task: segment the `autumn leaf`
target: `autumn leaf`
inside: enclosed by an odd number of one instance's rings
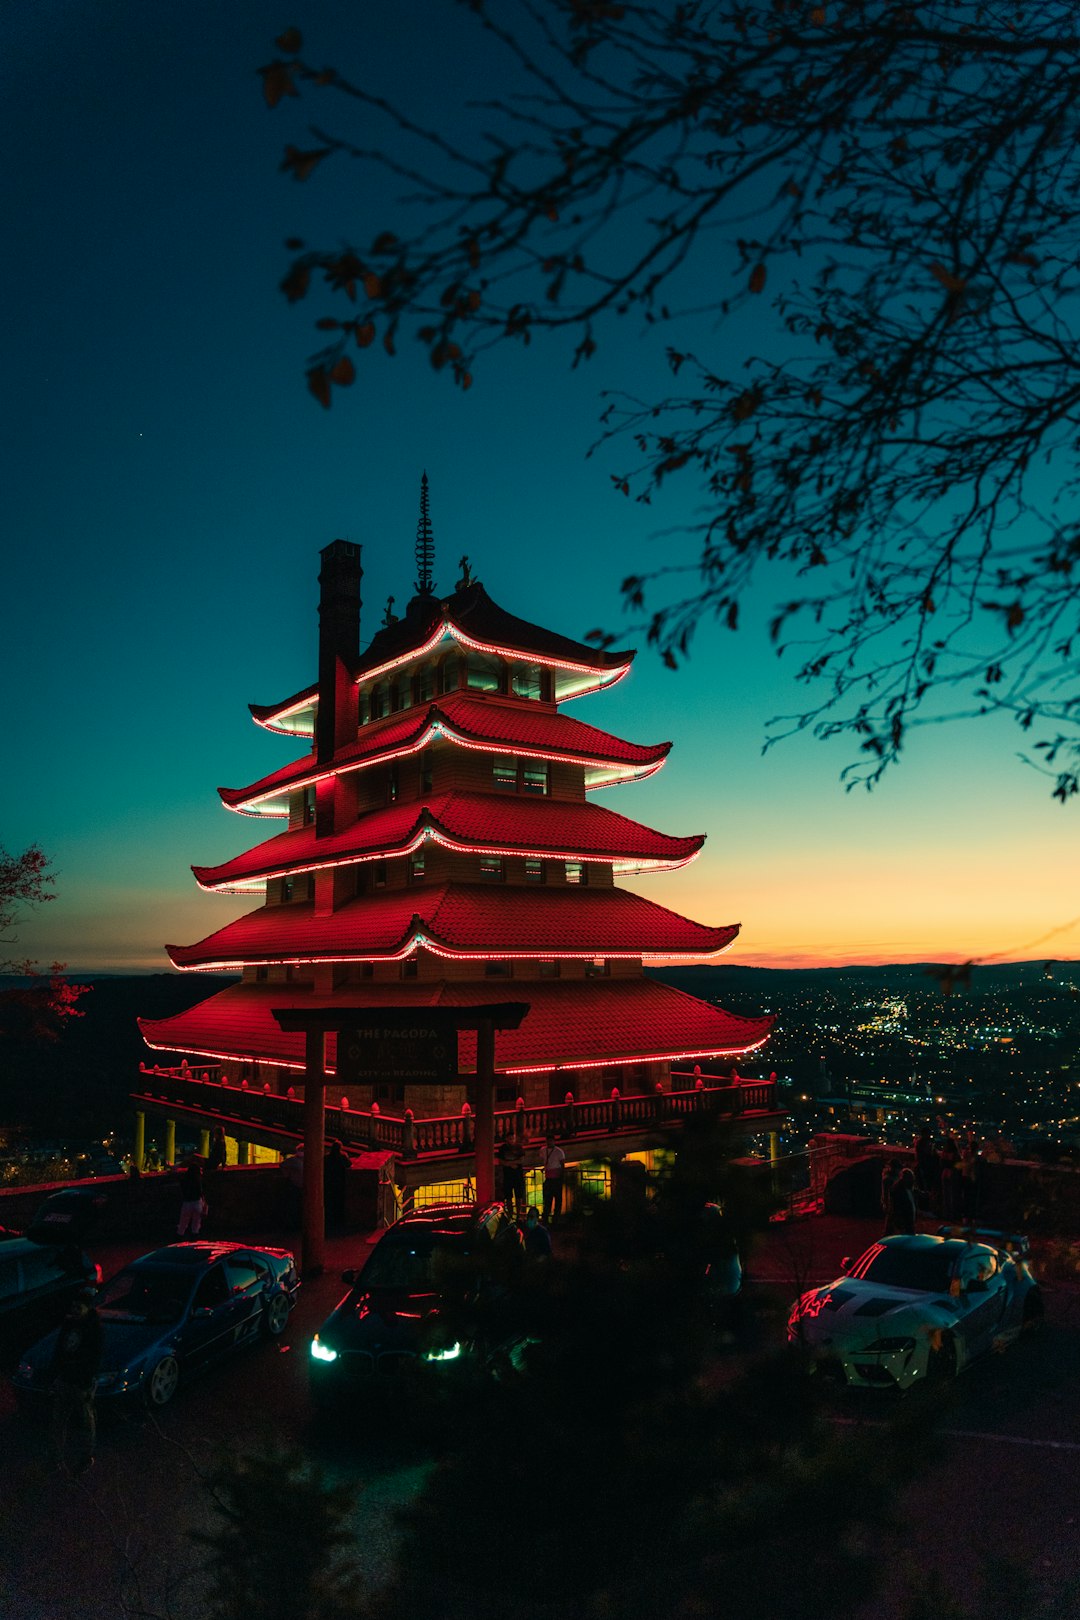
[[[376,328],[373,322],[368,321],[356,325],[354,329],[357,346],[362,349],[368,347],[374,341],[376,334]],[[387,352],[393,353],[392,346],[389,346]]]
[[[270,108],[276,107],[285,95],[295,96],[299,94],[294,83],[287,64],[275,61],[258,70],[263,82],[263,92],[266,103]]]
[[[382,287],[381,278],[373,272],[367,272],[364,277],[363,283],[365,292],[368,298],[375,299],[381,295]]]
[[[296,27],[290,27],[274,40],[275,45],[286,54],[297,55],[302,48],[302,35]]]
[[[817,27],[821,27],[825,26],[827,18],[826,8],[822,6],[813,7],[810,13],[810,20],[811,24]]]
[[[351,360],[346,356],[341,356],[334,365],[329,374],[331,381],[335,384],[341,386],[350,386],[355,379],[355,369]]]
[[[292,267],[280,284],[281,291],[285,294],[290,303],[296,302],[305,296],[310,282],[310,267],[297,264]]]
[[[324,408],[329,408],[331,403],[331,389],[327,374],[322,366],[312,368],[307,374],[308,389]]]
[[[304,152],[291,145],[286,145],[284,158],[279,167],[281,171],[291,171],[294,179],[301,182],[307,180],[315,168],[329,153],[330,149],[315,149]]]
[[[929,267],[931,273],[939,282],[944,287],[950,292],[957,293],[964,291],[966,284],[966,280],[953,274],[938,262],[934,262]]]
[[[459,378],[460,384],[463,390],[467,391],[472,385],[473,380],[471,372],[466,371],[462,371]]]
[[[749,282],[749,291],[754,294],[759,294],[764,290],[766,282],[766,267],[763,263],[759,262],[752,271]]]

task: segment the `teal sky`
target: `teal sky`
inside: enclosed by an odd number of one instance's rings
[[[337,535],[364,545],[364,640],[379,626],[387,596],[409,597],[420,470],[429,471],[439,585],[452,589],[462,552],[504,607],[572,635],[621,622],[618,582],[671,548],[657,533],[693,516],[693,491],[674,487],[668,509],[643,509],[611,493],[618,454],[587,459],[605,387],[664,388],[662,343],[624,322],[587,370],[571,372],[560,346],[493,355],[464,396],[404,343],[395,361],[374,350],[357,357],[358,383],[324,414],[302,385],[316,307],[289,308],[278,291],[286,235],[374,234],[390,206],[356,171],[329,170],[302,188],[276,171],[285,141],[306,141],[303,108],[265,109],[256,72],[286,22],[303,28],[312,55],[414,93],[452,122],[490,78],[461,6],[442,0],[371,9],[305,4],[278,18],[249,0],[117,0],[105,6],[13,0],[0,23],[7,249],[2,265],[5,477],[4,662],[11,725],[1,842],[12,851],[39,841],[55,860],[58,899],[22,926],[20,949],[94,971],[165,970],[162,942],[199,939],[244,906],[199,892],[188,865],[222,861],[268,831],[221,808],[214,788],[247,782],[293,757],[291,745],[254,727],[245,705],[279,699],[314,678],[317,551]],[[1035,944],[1077,911],[1077,811],[1052,803],[1045,783],[1017,762],[1017,732],[999,723],[928,729],[914,737],[906,763],[873,794],[843,792],[838,776],[852,749],[800,739],[760,754],[768,718],[800,705],[789,667],[767,650],[765,591],[737,635],[706,628],[688,668],[674,676],[644,651],[628,681],[570,712],[635,741],[674,740],[668,767],[648,783],[610,790],[602,802],[671,833],[709,832],[705,855],[684,871],[637,882],[644,894],[706,922],[743,922],[733,960],[774,964],[1076,954],[1078,927]]]

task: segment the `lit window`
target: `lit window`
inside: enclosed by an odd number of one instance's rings
[[[533,664],[531,665],[519,665],[514,670],[512,680],[512,690],[515,695],[529,699],[538,700],[542,697],[542,678],[540,666]]]
[[[536,795],[547,795],[549,791],[549,768],[546,763],[540,764],[535,763],[525,767],[522,776],[522,785],[525,793]]]
[[[493,785],[497,788],[516,792],[517,782],[517,762],[504,759],[495,759],[492,767]]]
[[[586,883],[586,875],[584,863],[580,861],[566,861],[565,866],[565,880],[567,884],[580,885]]]
[[[477,653],[470,653],[467,659],[466,670],[466,683],[469,689],[490,692],[499,692],[503,685],[503,666],[500,660]]]
[[[496,856],[481,856],[479,861],[480,867],[480,875],[484,878],[496,881],[502,881],[504,873],[502,857]]]
[[[295,879],[290,875],[286,875],[281,879],[280,898],[283,903],[291,901],[294,897],[295,889]]]
[[[406,675],[400,675],[397,680],[391,687],[391,706],[395,712],[406,709],[411,706],[412,698],[410,677]]]
[[[382,718],[390,713],[390,701],[388,688],[385,682],[377,682],[372,691],[371,710],[373,718]]]
[[[409,870],[410,880],[414,882],[424,881],[425,873],[425,850],[422,846],[413,852],[410,858]]]
[[[419,702],[428,702],[434,697],[435,689],[435,665],[428,663],[421,667],[418,678],[417,696]]]
[[[553,959],[541,959],[539,962],[539,977],[554,978],[560,976],[560,963]]]
[[[525,876],[526,882],[537,883],[544,883],[544,864],[542,860],[537,858],[525,858]]]
[[[459,668],[459,659],[455,656],[448,656],[441,663],[439,672],[440,676],[439,686],[441,693],[448,693],[457,689],[459,684],[458,672]]]
[[[362,726],[368,724],[371,718],[371,695],[369,689],[362,689],[359,694],[358,701],[358,725]]]
[[[303,825],[310,825],[314,823],[316,816],[316,789],[314,783],[304,789],[303,806]]]

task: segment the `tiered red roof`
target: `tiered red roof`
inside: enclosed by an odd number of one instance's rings
[[[632,651],[608,652],[568,638],[507,613],[495,604],[478,581],[442,600],[432,597],[414,597],[403,619],[379,631],[361,657],[354,673],[356,680],[369,679],[433,650],[448,636],[464,647],[536,660],[554,668],[586,674],[591,672],[597,677],[582,690],[593,690],[612,684],[627,672],[634,655]],[[249,705],[254,719],[266,728],[296,735],[300,727],[288,725],[285,717],[306,711],[314,712],[318,702],[318,688],[314,684],[275,705]]]
[[[368,814],[342,832],[317,839],[314,824],[291,829],[218,866],[191,868],[202,888],[226,892],[241,892],[270,877],[406,854],[428,837],[454,850],[485,854],[533,854],[557,858],[609,861],[622,872],[684,865],[699,852],[705,836],[670,837],[593,803],[456,791],[421,800],[392,805]]]
[[[669,1059],[734,1058],[761,1046],[767,1037],[772,1019],[740,1017],[654,980],[616,980],[539,981],[516,985],[514,999],[528,999],[531,1009],[519,1029],[497,1034],[496,1060],[499,1071],[514,1073]],[[144,1039],[155,1049],[204,1057],[267,1061],[304,1069],[303,1035],[282,1032],[273,1018],[273,1008],[334,1006],[341,998],[317,997],[299,985],[234,985],[182,1014],[160,1020],[139,1020]],[[347,1005],[381,1007],[472,1006],[492,1000],[492,985],[417,981],[394,985],[375,984],[347,989]],[[471,1031],[460,1033],[459,1062],[466,1071],[475,1068],[475,1038]],[[331,1036],[327,1060],[333,1069],[334,1054]]]
[[[699,958],[717,955],[732,944],[739,925],[706,928],[635,894],[613,888],[511,887],[444,883],[426,887],[418,885],[364,895],[333,912],[317,914],[311,902],[262,907],[191,946],[166,946],[176,967],[221,969],[265,963],[397,959],[411,954],[420,944],[436,954],[477,958],[594,957]]]
[[[560,714],[548,706],[453,694],[364,726],[355,742],[337,752],[331,762],[321,765],[310,754],[244,788],[217,790],[228,808],[259,814],[287,814],[287,793],[329,775],[367,768],[425,748],[437,735],[466,747],[535,758],[573,761],[593,768],[593,780],[586,772],[586,785],[603,785],[643,777],[659,767],[670,750],[670,742],[638,746]]]

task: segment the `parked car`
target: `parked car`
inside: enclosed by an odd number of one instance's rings
[[[805,1292],[793,1305],[788,1322],[788,1341],[804,1344],[823,1369],[838,1372],[849,1386],[906,1389],[930,1375],[954,1376],[991,1348],[1004,1348],[1042,1320],[1043,1298],[1027,1262],[1028,1240],[985,1229],[959,1237],[947,1226],[939,1234],[894,1235],[872,1244],[855,1262],[842,1261],[842,1274],[826,1286]]]
[[[95,1304],[103,1327],[103,1354],[96,1388],[99,1403],[140,1397],[153,1407],[167,1405],[181,1384],[246,1343],[262,1337],[276,1338],[285,1332],[300,1286],[293,1255],[287,1251],[225,1242],[192,1242],[168,1246],[145,1255],[121,1270],[100,1288]],[[22,1358],[13,1379],[17,1395],[27,1403],[48,1393],[55,1332],[34,1345]]]
[[[60,1322],[73,1298],[87,1284],[100,1282],[101,1270],[79,1247],[65,1238],[54,1242],[39,1240],[23,1234],[4,1232],[0,1237],[0,1355],[5,1361],[14,1359],[22,1349]]]
[[[397,1389],[436,1394],[504,1375],[522,1356],[527,1340],[514,1324],[513,1289],[523,1258],[523,1237],[500,1203],[487,1206],[451,1205],[408,1214],[385,1231],[362,1268],[341,1274],[350,1289],[311,1340],[309,1363],[313,1396],[319,1402]]]
[[[108,1196],[103,1189],[92,1186],[64,1188],[46,1198],[36,1211],[27,1232],[27,1236],[54,1243],[64,1240],[74,1243],[83,1243],[98,1224],[108,1204]]]

